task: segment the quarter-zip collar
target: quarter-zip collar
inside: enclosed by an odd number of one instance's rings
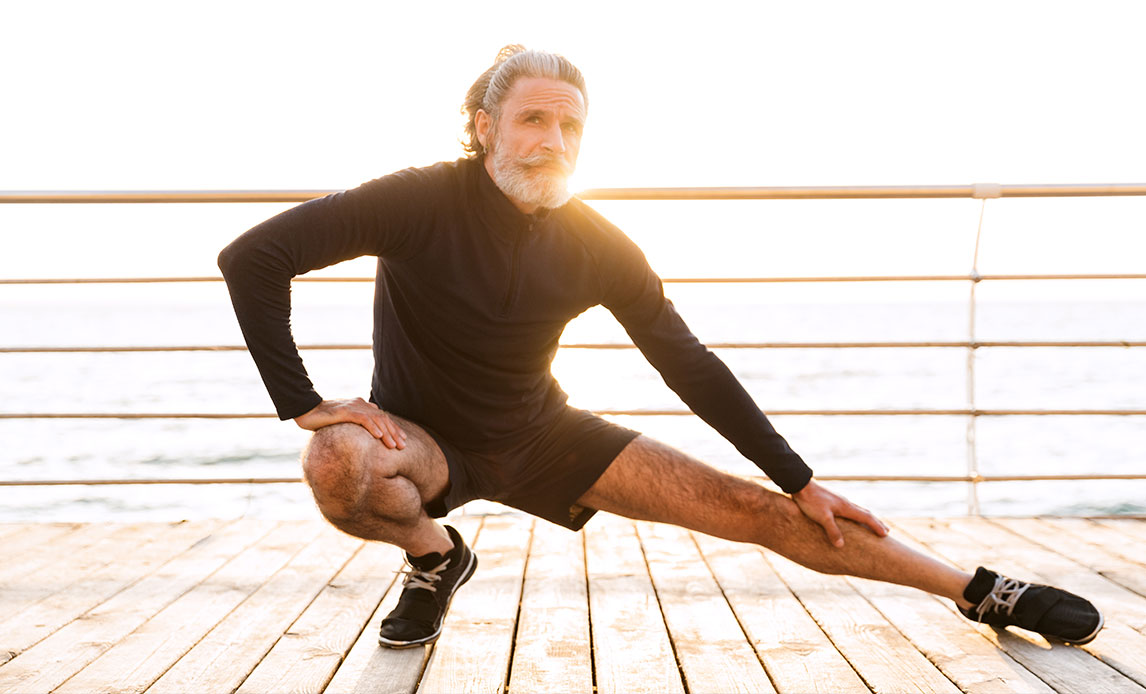
[[[520,211],[497,186],[490,176],[484,165],[484,155],[465,162],[471,167],[472,176],[476,181],[478,215],[482,222],[504,240],[512,242],[518,239],[521,234],[535,232],[547,226],[552,221],[554,209],[540,208],[533,214],[526,214]]]

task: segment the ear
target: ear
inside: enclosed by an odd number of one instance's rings
[[[489,133],[492,122],[492,118],[488,113],[483,110],[479,109],[475,115],[475,129],[477,138],[480,144],[484,147],[488,146]]]

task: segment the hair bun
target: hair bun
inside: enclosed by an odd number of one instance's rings
[[[495,65],[503,63],[511,57],[515,55],[526,51],[527,49],[522,44],[509,44],[500,49],[495,59]]]

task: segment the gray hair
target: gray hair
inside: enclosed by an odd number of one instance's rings
[[[478,110],[483,110],[491,116],[495,127],[500,116],[501,106],[509,92],[518,79],[528,77],[555,79],[569,83],[580,91],[587,107],[588,97],[584,78],[579,70],[567,59],[557,54],[526,49],[519,44],[504,46],[499,52],[493,65],[482,74],[468,90],[462,111],[466,116],[464,150],[471,155],[479,156],[485,153],[485,148],[478,140],[475,121]]]

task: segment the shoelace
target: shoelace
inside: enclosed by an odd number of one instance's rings
[[[394,572],[395,574],[404,575],[405,577],[403,581],[404,588],[409,587],[426,589],[432,592],[436,592],[436,583],[442,579],[440,572],[444,570],[450,563],[450,559],[445,559],[442,563],[431,569],[426,570],[420,569],[406,561],[406,567]]]
[[[998,576],[993,587],[989,593],[979,604],[975,609],[980,621],[988,611],[1002,612],[1011,617],[1015,605],[1023,593],[1030,588],[1031,584],[1002,576]]]

